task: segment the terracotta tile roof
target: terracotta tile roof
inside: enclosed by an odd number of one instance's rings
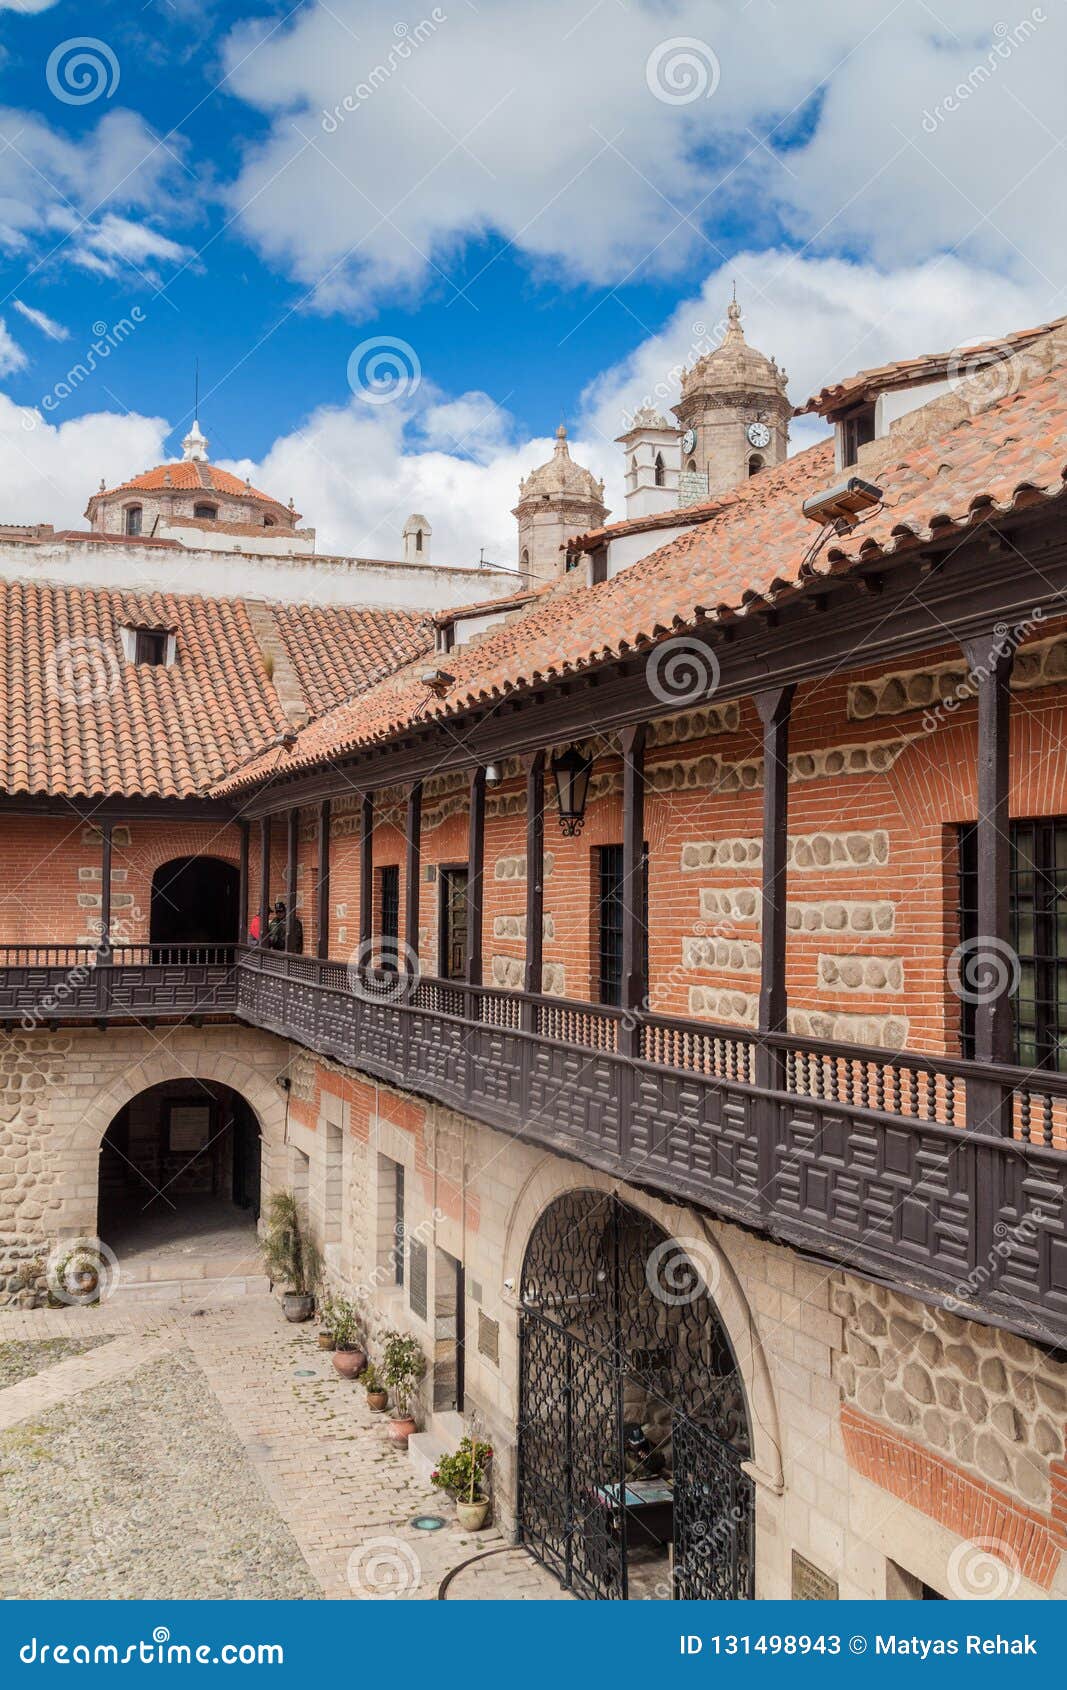
[[[633,533],[651,532],[664,528],[688,526],[709,520],[735,502],[736,495],[732,492],[718,495],[713,500],[612,523],[574,537],[568,541],[567,551],[591,551],[602,542]]]
[[[503,613],[526,606],[555,585],[551,581],[534,585],[496,599],[484,599],[446,609],[437,613],[434,618],[436,627],[446,627],[458,620],[495,612]]]
[[[1017,392],[972,413],[961,402],[943,424],[939,437],[904,449],[878,472],[885,504],[850,535],[834,538],[812,567],[804,564],[817,530],[800,512],[804,498],[829,486],[834,478],[833,444],[828,440],[747,481],[722,511],[604,583],[537,603],[523,616],[492,629],[479,641],[450,653],[446,664],[456,681],[443,701],[428,696],[414,665],[302,730],[292,750],[257,760],[246,773],[253,780],[343,754],[400,732],[417,713],[421,719],[445,718],[498,699],[510,690],[553,680],[642,648],[697,622],[731,615],[869,559],[891,556],[948,529],[958,530],[1040,496],[1060,496],[1067,467],[1067,366],[1061,365]]]
[[[275,623],[312,715],[318,715],[366,690],[433,645],[433,628],[430,619],[413,613],[394,611],[364,611],[345,608],[273,605]]]
[[[884,391],[944,379],[953,366],[959,366],[964,374],[974,371],[984,363],[999,362],[1067,324],[1067,317],[1040,326],[1011,333],[997,340],[954,348],[938,354],[923,354],[859,372],[837,383],[824,386],[793,414],[798,416],[811,413],[832,414]]]
[[[110,795],[182,797],[206,791],[292,729],[266,668],[249,610],[242,601],[167,594],[86,589],[0,580],[0,790],[15,794],[80,797]],[[417,618],[382,612],[273,607],[282,640],[299,658],[299,676],[310,711],[330,708],[408,657],[416,647]],[[120,631],[123,627],[170,628],[177,634],[177,662],[168,668],[126,662]]]
[[[288,514],[287,507],[270,495],[258,490],[236,476],[206,461],[181,461],[159,465],[115,487],[93,495],[94,500],[129,491],[206,491],[273,504]]]

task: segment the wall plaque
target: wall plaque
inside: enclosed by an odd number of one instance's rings
[[[499,1365],[499,1323],[488,1317],[480,1307],[478,1313],[478,1352],[494,1364]]]
[[[424,1321],[427,1317],[428,1305],[427,1272],[427,1250],[425,1244],[413,1237],[409,1241],[408,1251],[409,1283],[409,1308]]]
[[[169,1138],[168,1147],[171,1152],[186,1154],[195,1154],[206,1147],[210,1139],[212,1110],[210,1104],[192,1105],[171,1104],[169,1112]]]
[[[839,1600],[839,1584],[803,1557],[794,1549],[792,1553],[792,1600]]]

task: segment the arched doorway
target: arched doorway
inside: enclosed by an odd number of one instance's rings
[[[754,1493],[742,1463],[751,1455],[751,1436],[743,1385],[729,1339],[711,1296],[711,1255],[696,1242],[671,1239],[653,1220],[611,1195],[579,1189],[559,1197],[541,1216],[531,1234],[522,1269],[520,1322],[519,1523],[522,1542],[577,1595],[592,1598],[746,1599],[754,1595]]]
[[[147,1257],[188,1261],[190,1257],[233,1258],[254,1249],[260,1196],[260,1132],[258,1119],[246,1099],[228,1085],[191,1077],[160,1082],[134,1096],[115,1115],[100,1144],[97,1235],[122,1258]]]
[[[235,943],[238,937],[239,871],[233,864],[212,856],[188,856],[173,859],[161,865],[153,875],[151,894],[150,942],[158,945]]]

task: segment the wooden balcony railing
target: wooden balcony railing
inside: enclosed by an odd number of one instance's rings
[[[357,975],[340,963],[264,950],[216,946],[122,946],[103,959],[92,947],[43,946],[0,949],[0,1021],[30,1027],[56,1022],[230,1014],[391,1083],[453,1106],[501,1131],[550,1147],[615,1176],[699,1204],[817,1256],[1062,1347],[1067,1343],[1067,1078],[919,1054],[858,1047],[653,1015],[635,1018],[607,1007],[400,974]],[[775,1086],[756,1084],[759,1044],[774,1054]]]
[[[353,978],[342,965],[263,951],[245,951],[238,965],[238,1015],[375,1076],[449,1104],[501,1130],[549,1146],[630,1181],[688,1199],[817,1255],[1058,1345],[1067,1340],[1067,1078],[776,1034],[763,1042],[779,1053],[780,1087],[763,1090],[755,1083],[757,1036],[751,1031],[651,1015],[634,1025],[620,1010],[432,979]],[[971,1085],[1000,1088],[1002,1133],[968,1125],[967,1093]]]

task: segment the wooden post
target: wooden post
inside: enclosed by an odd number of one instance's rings
[[[761,1034],[785,1031],[787,1016],[786,960],[786,886],[788,839],[788,738],[794,686],[790,685],[765,690],[754,698],[763,726],[762,924],[761,933],[761,974],[758,1029]],[[769,1089],[780,1089],[783,1067],[782,1052],[759,1041],[756,1051],[756,1084]]]
[[[105,820],[101,825],[101,894],[100,951],[106,953],[111,951],[111,888],[113,825],[110,820]]]
[[[524,988],[527,993],[538,994],[543,990],[544,862],[544,788],[545,754],[539,750],[526,760],[526,792],[527,814],[526,837],[526,926]]]
[[[330,848],[331,804],[329,799],[323,799],[319,805],[318,836],[316,953],[319,958],[328,958],[330,943]]]
[[[1018,983],[1018,963],[1011,946],[1010,883],[1011,857],[1009,799],[1010,755],[1010,682],[1015,650],[1002,633],[992,631],[961,643],[977,695],[978,723],[976,855],[976,937],[966,954],[960,953],[958,971],[962,985],[976,990],[974,1056],[979,1063],[1010,1064],[1014,1058],[1012,994]],[[1000,1082],[968,1082],[968,1127],[995,1133],[1010,1133],[1010,1094]]]
[[[260,838],[261,874],[259,911],[260,915],[260,945],[266,944],[270,918],[271,826],[271,817],[265,814],[260,821]]]
[[[299,839],[299,808],[289,809],[287,817],[286,913],[285,944],[286,952],[294,949],[293,926],[296,915],[297,883],[297,866]]]
[[[248,941],[249,909],[249,823],[243,816],[238,822],[240,840],[239,853],[238,939],[239,945],[246,945]]]
[[[644,818],[644,758],[646,731],[643,723],[621,729],[620,737],[623,767],[622,910],[622,981],[621,1006],[628,1014],[625,1028],[629,1053],[636,1054],[640,1046],[640,1029],[636,1019],[647,1007],[648,992]]]
[[[485,767],[477,767],[470,772],[468,859],[468,939],[467,984],[477,986],[482,984],[482,944],[485,798]]]
[[[413,979],[419,972],[421,861],[421,814],[423,787],[421,781],[415,781],[408,791],[406,818],[405,893],[405,971]]]
[[[359,945],[357,965],[360,970],[371,967],[371,950],[373,939],[373,857],[374,793],[369,791],[363,793],[361,801],[360,824]]]

